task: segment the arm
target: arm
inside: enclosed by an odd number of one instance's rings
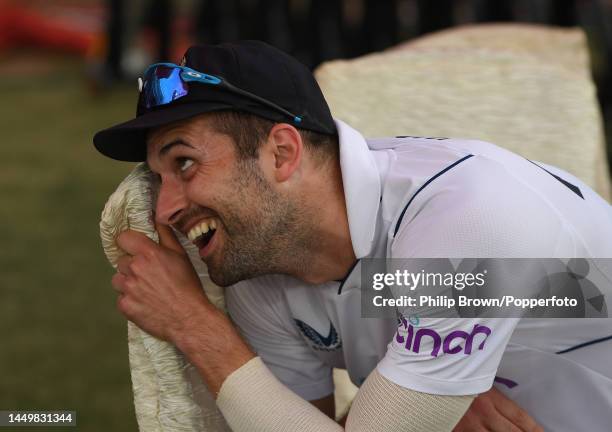
[[[371,373],[360,389],[349,413],[345,429],[336,423],[282,385],[267,369],[259,358],[255,358],[228,377],[222,387],[217,403],[233,431],[273,432],[289,430],[299,432],[338,432],[345,430],[353,432],[360,431],[405,432],[428,430],[441,432],[450,431],[470,404],[473,396],[444,396],[421,393],[398,386],[380,375],[376,370]]]
[[[125,232],[118,240],[121,247],[131,255],[121,260],[118,266],[119,272],[113,278],[113,285],[120,294],[116,305],[126,317],[151,334],[174,343],[198,369],[212,392],[218,396],[217,402],[221,410],[235,430],[296,430],[338,431],[344,429],[280,383],[254,354],[227,317],[216,310],[203,295],[199,280],[180,246],[169,230],[159,226],[161,247],[139,233]],[[378,431],[411,430],[423,430],[422,420],[433,416],[444,423],[437,430],[450,430],[469,406],[470,396],[439,396],[411,390],[395,384],[375,371],[361,389],[349,416],[346,430],[360,430],[362,420],[374,421]],[[443,411],[429,412],[430,407],[440,407]],[[383,417],[376,417],[374,413],[383,413]]]
[[[259,358],[253,358],[229,376],[221,386],[217,404],[234,431],[264,431],[268,432],[291,430],[298,432],[315,431],[323,432],[342,431],[420,431],[424,430],[460,432],[464,431],[509,430],[517,426],[526,431],[537,431],[541,430],[525,411],[494,389],[480,396],[472,403],[473,396],[449,396],[433,395],[409,390],[391,382],[375,371],[370,375],[358,393],[344,425],[334,423],[334,402],[333,395],[313,401],[309,404],[286,387],[274,377]],[[213,372],[214,367],[198,367],[207,382],[217,382],[206,377],[210,374],[221,376]],[[204,360],[204,364],[212,365],[211,357],[197,356]]]
[[[341,431],[346,424],[346,431],[418,431],[425,430],[465,432],[508,430],[518,427],[522,430],[536,432],[542,430],[527,412],[494,388],[480,395],[472,402],[473,396],[441,396],[417,392],[398,386],[374,371],[360,390],[347,417],[337,425],[327,420],[334,418],[334,399],[332,395],[309,402],[322,413],[310,409],[306,402],[276,380],[262,362],[254,372],[247,364],[244,371],[236,369],[236,376],[226,384],[221,383],[219,397],[226,397],[217,401],[228,422],[236,431],[251,431],[260,421],[267,426],[260,430],[273,431],[275,426],[269,422],[279,422],[276,430],[315,431]],[[213,376],[230,376],[232,372],[218,374],[203,366],[200,371],[207,382],[219,382]],[[244,425],[233,423],[246,415],[244,411],[249,402],[254,403]],[[249,376],[256,374],[253,393],[249,387]],[[204,364],[212,366],[211,358],[206,354],[201,356]],[[280,418],[271,415],[270,404],[276,405],[275,413],[280,414]],[[299,424],[299,414],[304,415],[304,424]],[[291,413],[293,424],[287,420],[287,412]],[[206,379],[206,375],[212,375],[213,379]],[[385,401],[390,395],[394,399]],[[419,414],[407,416],[411,412]],[[221,360],[230,358],[221,356]],[[260,381],[256,379],[261,374]]]
[[[492,389],[476,397],[465,414],[453,430],[453,432],[499,431],[508,431],[545,432],[527,412],[494,387]]]
[[[119,293],[117,307],[125,316],[150,334],[175,344],[198,370],[212,393],[217,396],[217,403],[233,430],[255,432],[280,430],[330,432],[344,429],[333,420],[283,385],[251,350],[228,318],[211,305],[202,292],[199,279],[180,245],[169,229],[159,226],[160,246],[143,235],[128,231],[119,235],[118,244],[129,254],[118,262],[118,272],[113,278],[113,286]],[[410,430],[411,425],[422,431],[419,414],[405,407],[417,406],[425,408],[434,400],[438,400],[438,396],[426,395],[394,385],[394,392],[381,385],[388,383],[375,372],[375,379],[366,380],[358,398],[365,402],[355,405],[349,414],[347,430],[360,430],[360,418],[367,418],[370,414],[360,415],[361,410],[375,403],[386,409],[375,411],[385,414],[375,419],[378,431]],[[444,430],[449,431],[466,409],[471,399],[458,404],[447,404],[444,398],[456,397],[442,397],[442,406],[463,406],[461,412],[438,413],[439,418],[452,420]],[[396,414],[402,412],[407,415],[388,417],[389,409]]]

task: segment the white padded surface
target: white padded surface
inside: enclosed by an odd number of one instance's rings
[[[386,51],[347,61],[335,61],[324,64],[317,70],[316,75],[335,117],[342,119],[369,137],[397,135],[440,136],[474,138],[490,141],[529,158],[557,166],[579,177],[608,200],[611,195],[600,113],[596,98],[596,89],[590,77],[586,40],[583,33],[576,29],[564,30],[532,25],[502,24],[456,28],[422,38]]]

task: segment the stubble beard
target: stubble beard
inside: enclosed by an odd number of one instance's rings
[[[209,263],[208,268],[209,276],[214,283],[224,287],[232,285],[240,281],[267,274],[289,274],[302,273],[307,264],[306,251],[311,250],[314,239],[312,235],[312,218],[306,217],[303,210],[287,196],[283,196],[273,190],[254,162],[246,161],[239,164],[239,173],[234,177],[232,186],[236,193],[235,197],[223,205],[227,209],[223,218],[225,233],[221,254]]]

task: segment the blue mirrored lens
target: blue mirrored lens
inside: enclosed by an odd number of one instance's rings
[[[182,81],[180,74],[182,70],[177,67],[170,67],[160,65],[148,70],[145,76],[145,81],[143,90],[146,109],[157,106],[167,104],[187,94],[188,90],[187,84]]]

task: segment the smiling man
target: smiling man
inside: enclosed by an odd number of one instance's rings
[[[535,421],[502,393],[490,390],[497,373],[504,376],[508,396],[524,405],[537,420],[551,430],[584,430],[575,413],[588,420],[589,430],[602,430],[610,419],[612,372],[605,361],[575,354],[583,344],[598,345],[604,360],[610,345],[604,343],[612,331],[609,320],[543,320],[536,326],[513,319],[424,319],[417,323],[404,319],[361,319],[358,261],[365,258],[454,257],[612,257],[612,209],[582,182],[552,167],[542,167],[486,142],[402,137],[369,141],[345,123],[333,119],[313,75],[297,61],[264,43],[250,41],[190,48],[182,65],[155,64],[144,73],[136,119],[102,131],[93,138],[97,150],[117,160],[145,161],[161,180],[154,210],[160,245],[133,231],[122,233],[117,242],[129,255],[121,259],[112,284],[119,293],[118,308],[126,317],[151,334],[174,343],[198,369],[234,431],[336,431],[344,428],[322,413],[333,415],[332,367],[346,368],[360,389],[346,421],[346,431],[540,430]],[[169,226],[186,235],[196,245],[213,281],[225,288],[231,321],[205,299],[198,278]],[[555,370],[572,383],[572,396],[556,395],[558,408],[551,407],[541,384],[556,382]],[[473,348],[449,344],[461,333],[478,342]],[[576,404],[576,391],[590,403]],[[570,361],[561,348],[575,352]],[[571,401],[574,412],[562,408]],[[436,349],[436,336],[445,345]],[[542,380],[531,379],[536,371]]]
[[[340,278],[344,274],[327,274],[333,267],[348,268],[355,261],[350,247],[343,251],[341,245],[350,245],[347,222],[337,219],[338,212],[345,213],[340,182],[336,172],[337,144],[332,137],[322,136],[310,150],[301,149],[296,143],[314,143],[313,133],[301,132],[290,125],[224,111],[198,116],[186,122],[179,122],[160,128],[149,135],[147,160],[151,169],[159,174],[181,172],[180,180],[161,188],[157,201],[157,220],[164,224],[173,226],[195,242],[214,282],[224,287],[255,276],[276,273],[290,274],[299,271],[298,277],[316,282],[331,275]],[[312,208],[299,204],[309,199],[322,199],[328,203],[323,213],[319,204]],[[267,139],[267,131],[273,139],[268,146],[257,147],[259,142]],[[320,224],[334,221],[333,229],[321,230]],[[312,268],[329,269],[325,273],[311,272]],[[301,158],[303,151],[310,151],[312,158]],[[273,183],[282,184],[284,191],[272,188]],[[255,131],[241,137],[237,130]],[[297,181],[298,170],[307,174]],[[260,160],[265,162],[276,166],[260,166]],[[190,200],[179,204],[177,197]],[[322,245],[333,245],[328,252]],[[336,185],[331,188],[323,187],[327,183]],[[329,221],[321,219],[327,214]],[[242,140],[242,145],[233,145]]]

